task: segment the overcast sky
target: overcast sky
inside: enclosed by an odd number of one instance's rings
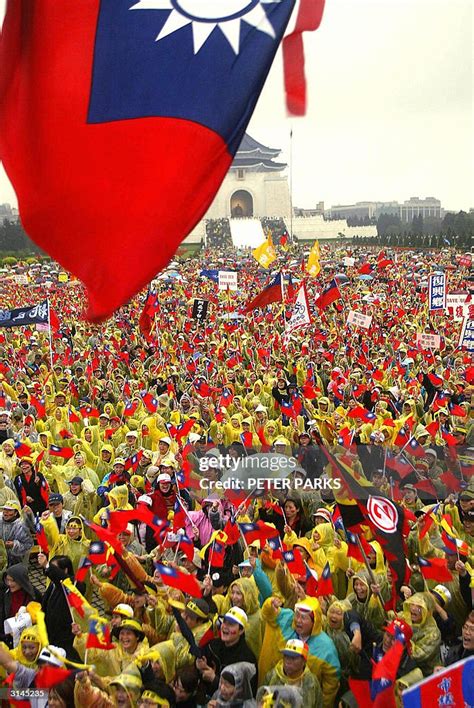
[[[290,161],[289,128],[293,127],[293,201],[295,205],[309,207],[323,200],[327,206],[365,200],[404,200],[412,196],[433,196],[441,199],[444,209],[467,210],[474,205],[473,151],[472,0],[326,0],[325,14],[319,31],[306,35],[305,43],[309,101],[307,115],[297,119],[287,117],[284,104],[281,56],[277,58],[248,130],[253,137],[269,146],[282,148],[284,160]],[[11,185],[0,170],[0,202],[17,203]],[[3,15],[6,0],[0,0],[0,19]]]

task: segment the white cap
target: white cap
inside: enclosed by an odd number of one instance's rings
[[[114,607],[111,614],[118,614],[129,619],[133,619],[134,615],[134,611],[132,607],[128,604],[124,603],[120,603]]]
[[[132,436],[137,438],[138,436],[138,435],[137,431],[133,430],[131,430],[126,433],[126,437]]]
[[[260,404],[255,408],[255,412],[266,412],[267,410],[267,408],[261,404]]]
[[[191,432],[188,437],[191,444],[193,444],[200,440],[201,436],[200,434],[193,432]]]
[[[145,473],[145,476],[151,476],[156,475],[159,471],[159,467],[155,465],[149,465]]]
[[[158,443],[162,442],[170,446],[172,441],[171,440],[168,436],[164,436],[158,440]]]
[[[143,503],[149,506],[152,506],[152,498],[148,495],[144,494],[144,495],[139,496],[137,500],[137,503]]]
[[[160,482],[171,482],[171,477],[169,474],[165,473],[162,473],[158,475],[157,480],[158,484]]]
[[[49,645],[42,649],[38,657],[38,662],[43,661],[53,666],[61,667],[65,663],[58,657],[66,658],[66,651],[61,647],[57,647],[53,645]]]
[[[248,623],[248,617],[244,610],[239,607],[235,606],[229,609],[224,615],[224,619],[231,620],[229,621],[235,622],[245,629]]]

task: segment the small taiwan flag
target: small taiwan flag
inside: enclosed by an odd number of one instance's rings
[[[60,457],[67,460],[72,458],[74,455],[74,451],[72,448],[64,447],[60,447],[52,444],[49,448],[49,453],[51,456]]]
[[[334,594],[334,590],[332,582],[330,567],[329,562],[327,562],[324,567],[323,571],[318,581],[316,592],[317,597],[321,596],[332,595]]]
[[[194,575],[187,574],[171,567],[156,563],[155,567],[159,573],[164,584],[171,587],[176,588],[189,595],[196,597],[202,597],[202,592],[200,584]]]
[[[136,401],[131,401],[126,404],[124,409],[123,414],[125,417],[129,417],[134,415],[138,407],[138,402]]]

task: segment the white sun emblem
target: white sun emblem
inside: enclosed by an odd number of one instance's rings
[[[216,27],[220,28],[236,55],[239,53],[240,41],[240,23],[244,21],[275,40],[276,34],[262,5],[279,3],[284,0],[140,0],[129,8],[135,10],[166,10],[171,11],[164,25],[156,38],[156,42],[188,25],[192,25],[194,54],[197,54]]]

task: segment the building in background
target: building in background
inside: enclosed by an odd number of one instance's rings
[[[412,197],[401,204],[397,201],[380,202],[376,201],[365,201],[347,205],[333,205],[325,213],[326,217],[330,219],[377,219],[382,213],[400,217],[400,220],[405,223],[411,223],[414,217],[422,216],[424,219],[428,217],[437,218],[443,218],[445,213],[442,208],[440,200],[430,197],[423,199],[416,197]]]
[[[400,207],[400,218],[402,222],[410,223],[414,217],[422,216],[424,219],[428,217],[441,218],[445,215],[442,209],[440,200],[433,197],[428,197],[424,199],[420,199],[419,197],[411,197],[410,199],[405,201]]]
[[[12,222],[17,222],[19,217],[18,209],[12,206],[8,203],[0,204],[0,223],[5,219]]]

